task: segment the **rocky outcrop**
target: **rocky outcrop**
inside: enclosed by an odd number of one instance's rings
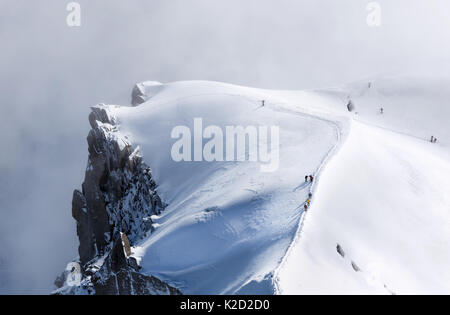
[[[111,250],[103,257],[89,264],[85,265],[78,281],[76,281],[77,270],[66,270],[56,279],[55,283],[59,288],[52,293],[55,295],[138,295],[181,295],[180,291],[157,278],[153,276],[143,274],[139,272],[140,268],[133,257],[127,257],[122,237],[116,233]]]
[[[345,258],[345,253],[341,246],[342,245],[337,244],[336,251],[337,249],[338,254],[344,258]]]
[[[155,81],[144,81],[146,82],[139,83],[134,86],[132,93],[132,98],[131,103],[134,107],[145,102],[159,92],[160,92],[164,85],[160,83]]]
[[[349,100],[347,104],[347,109],[349,112],[353,112],[355,110],[355,106],[352,100]]]
[[[146,295],[150,294],[167,295],[177,295],[181,294],[178,290],[168,285],[155,277],[144,275],[139,272],[139,267],[135,259],[131,257],[127,258],[124,249],[122,240],[119,236],[115,242],[111,252],[98,272],[95,272],[92,277],[92,281],[96,294],[107,295]]]
[[[151,216],[159,214],[165,207],[156,191],[157,186],[152,178],[151,170],[142,160],[138,148],[134,148],[126,137],[121,134],[116,125],[116,121],[108,106],[100,105],[92,108],[89,119],[92,129],[87,137],[89,152],[88,163],[81,191],[74,190],[72,205],[72,214],[77,223],[77,232],[79,240],[79,262],[82,275],[80,282],[75,289],[73,283],[67,284],[67,271],[57,279],[58,293],[74,294],[82,292],[89,294],[178,294],[181,292],[154,277],[139,273],[137,261],[131,256],[131,247],[138,241],[148,235],[152,229]]]

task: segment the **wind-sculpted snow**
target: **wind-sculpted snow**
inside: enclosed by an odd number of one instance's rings
[[[324,158],[337,141],[334,127],[328,122],[312,115],[282,111],[279,107],[283,100],[270,92],[211,82],[181,82],[166,85],[163,90],[148,101],[136,107],[121,107],[114,110],[120,131],[141,147],[144,160],[152,169],[158,193],[168,206],[160,216],[153,217],[156,227],[152,235],[133,249],[144,272],[156,275],[180,288],[184,293],[219,294],[245,292],[273,293],[271,276],[287,249],[295,234],[303,209],[302,205],[307,198],[309,184],[304,184],[304,175],[314,173]],[[204,127],[213,126],[225,131],[228,126],[279,127],[279,169],[271,173],[261,172],[262,161],[212,161],[176,162],[171,157],[171,149],[176,140],[171,137],[173,127],[185,126],[194,131],[194,118],[202,118]],[[305,106],[309,106],[307,97],[296,101]]]

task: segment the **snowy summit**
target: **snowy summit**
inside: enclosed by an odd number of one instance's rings
[[[333,88],[310,91],[271,91],[206,81],[189,81],[164,84],[150,81],[135,85],[132,94],[132,106],[100,105],[94,107],[90,119],[92,130],[88,139],[90,156],[83,189],[74,193],[74,211],[80,242],[80,281],[73,285],[62,275],[59,293],[242,294],[339,294],[364,293],[385,294],[450,293],[450,197],[447,193],[450,182],[450,106],[444,106],[450,97],[447,80],[432,80],[408,77],[384,77]]]

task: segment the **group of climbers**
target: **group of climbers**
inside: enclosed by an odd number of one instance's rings
[[[311,191],[308,195],[308,199],[306,201],[304,205],[304,211],[307,212],[311,202],[312,195]]]
[[[437,138],[433,136],[431,136],[430,142],[433,143],[437,143]],[[380,107],[379,112],[380,114],[384,114],[384,108],[382,107]]]
[[[304,205],[304,210],[306,213],[310,205],[312,196],[312,195],[311,191],[308,195],[308,199],[306,201]],[[314,176],[312,175],[306,175],[305,178],[305,182],[309,182],[313,183],[314,179]]]
[[[433,143],[437,143],[437,138],[436,138],[433,136],[431,136],[430,142]],[[380,107],[379,112],[381,115],[384,114],[384,108],[382,107]]]
[[[312,175],[306,175],[305,178],[305,182],[311,181],[310,182],[312,183],[314,180],[314,176]]]

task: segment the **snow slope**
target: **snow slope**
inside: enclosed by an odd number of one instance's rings
[[[140,148],[146,162],[151,167],[161,198],[169,205],[160,217],[153,217],[155,232],[132,249],[144,273],[152,274],[176,286],[185,294],[226,294],[381,293],[420,293],[449,292],[450,238],[450,201],[446,194],[450,171],[449,147],[450,131],[446,119],[450,113],[446,103],[450,96],[441,90],[446,81],[424,81],[408,78],[384,78],[379,80],[359,82],[342,87],[315,91],[267,91],[213,82],[193,81],[151,85],[157,87],[136,107],[111,107],[121,133]],[[192,130],[194,118],[203,118],[203,127],[214,125],[224,130],[226,126],[280,126],[279,169],[272,173],[261,172],[261,162],[174,162],[170,155],[172,144],[171,132],[175,126],[186,125]],[[311,210],[303,214],[303,205],[310,191],[314,194]],[[305,174],[316,174],[315,185],[304,184]],[[355,104],[357,114],[348,112],[346,107],[349,97]],[[437,145],[426,141],[433,134],[441,140]],[[338,244],[345,253],[344,259],[337,251]],[[380,105],[386,110],[382,116],[378,112]]]
[[[305,220],[304,225],[277,272],[277,289],[280,294],[428,294],[450,293],[450,198],[447,191],[450,186],[450,152],[448,143],[450,128],[447,121],[450,113],[450,106],[445,104],[450,98],[439,88],[449,81],[436,81],[430,86],[414,79],[404,78],[391,79],[373,83],[370,90],[366,82],[355,84],[346,89],[334,90],[330,93],[341,99],[348,93],[356,105],[358,114],[351,118],[351,131],[341,150],[326,167],[318,184],[311,211]],[[426,141],[433,134],[442,140],[438,145]],[[385,114],[378,114],[379,103],[384,104]],[[345,253],[345,259],[337,251],[338,244]]]
[[[278,101],[265,91],[211,82],[179,82],[165,85],[163,89],[148,101],[136,107],[121,107],[114,109],[121,132],[129,136],[132,142],[139,145],[146,162],[151,166],[154,177],[159,186],[158,193],[169,206],[160,217],[154,217],[156,231],[134,251],[144,270],[178,286],[183,293],[206,294],[227,294],[255,292],[273,294],[271,274],[284,255],[295,234],[309,187],[304,182],[304,175],[313,173],[337,142],[336,126],[327,121],[305,113],[277,110]],[[223,129],[228,125],[280,126],[280,167],[275,173],[261,173],[259,162],[175,162],[170,158],[171,146],[176,141],[170,137],[174,126],[185,125],[193,128],[193,119],[202,117],[204,126],[215,125]],[[267,99],[266,106],[262,107],[261,99]]]

